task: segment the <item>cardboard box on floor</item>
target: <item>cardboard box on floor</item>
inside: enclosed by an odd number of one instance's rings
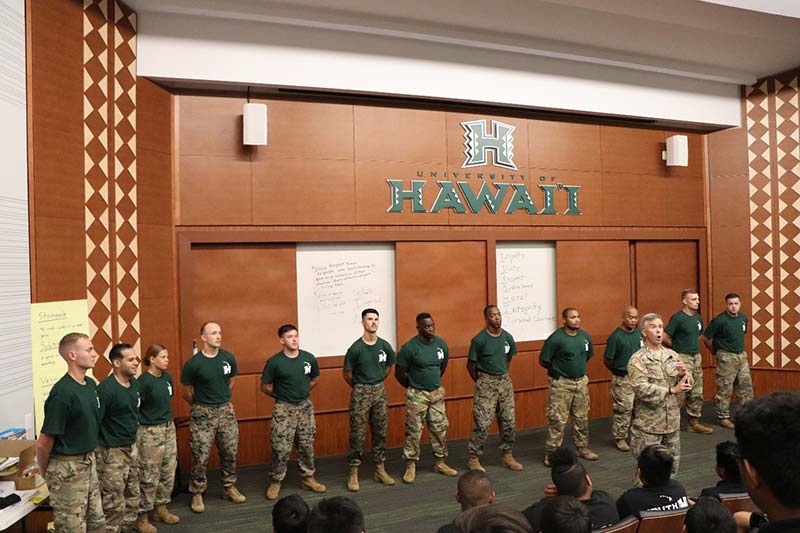
[[[23,439],[21,440],[0,440],[0,457],[19,457],[19,461],[16,472],[5,476],[0,476],[0,481],[14,481],[16,490],[28,490],[36,488],[36,472],[32,475],[24,476],[25,469],[34,464],[36,441]]]

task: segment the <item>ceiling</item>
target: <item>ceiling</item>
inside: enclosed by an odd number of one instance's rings
[[[553,58],[732,84],[751,84],[760,78],[800,66],[800,3],[796,0],[671,0],[667,2],[651,0],[407,0],[396,2],[369,0],[286,0],[282,2],[261,0],[129,0],[129,4],[144,17],[167,13],[257,21],[301,28],[317,28],[500,51],[516,54]]]

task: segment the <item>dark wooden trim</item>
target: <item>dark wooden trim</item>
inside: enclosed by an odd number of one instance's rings
[[[34,120],[33,75],[33,68],[32,1],[25,1],[25,11],[26,87],[27,173],[28,191],[29,249],[30,299],[32,303],[38,302],[38,293],[36,263],[36,240],[35,191],[34,182],[35,170],[34,147]]]

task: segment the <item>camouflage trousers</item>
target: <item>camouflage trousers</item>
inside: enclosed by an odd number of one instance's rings
[[[731,395],[734,390],[739,403],[753,398],[753,389],[748,358],[746,352],[736,353],[718,350],[715,356],[716,360],[716,414],[719,419],[730,418],[730,411]]]
[[[679,358],[686,366],[687,372],[692,376],[693,384],[691,389],[685,393],[682,393],[683,397],[680,402],[685,403],[687,415],[692,418],[700,418],[703,402],[703,380],[702,359],[700,354],[688,354],[678,353]]]
[[[664,434],[656,434],[648,433],[634,426],[630,429],[630,448],[634,457],[638,462],[638,456],[645,447],[655,444],[660,444],[664,446],[673,454],[674,458],[672,473],[672,477],[675,477],[679,469],[681,448],[680,443],[680,430]],[[640,487],[642,484],[634,471],[634,486]]]
[[[349,408],[350,423],[348,465],[357,466],[361,464],[363,443],[365,439],[367,422],[370,429],[373,459],[376,464],[381,464],[385,462],[385,454],[388,425],[388,403],[385,385],[381,382],[377,384],[355,384],[351,393]]]
[[[177,462],[176,432],[174,423],[171,421],[165,424],[151,425],[140,425],[137,434],[137,446],[139,451],[140,465],[140,512],[149,512],[157,505],[164,505],[170,502],[172,493]]]
[[[136,443],[130,446],[113,448],[107,448],[100,446],[96,449],[97,463],[97,471],[102,499],[102,505],[106,520],[106,532],[113,532],[129,531],[137,519],[139,512],[140,498],[139,475],[139,458]]]
[[[484,446],[488,436],[489,428],[496,415],[500,433],[502,437],[500,448],[503,452],[511,451],[514,445],[516,436],[514,392],[512,382],[508,374],[494,375],[480,372],[475,385],[473,404],[473,429],[469,443],[469,453],[480,456],[484,453]]]
[[[588,447],[588,416],[590,404],[588,389],[588,376],[576,379],[561,377],[559,379],[549,378],[548,395],[546,403],[546,415],[548,419],[547,434],[545,444],[545,452],[548,453],[561,446],[566,424],[571,414],[573,423],[573,437],[575,446],[579,449]]]
[[[403,450],[403,459],[408,460],[418,461],[420,456],[420,442],[424,424],[427,420],[428,431],[432,445],[433,455],[438,458],[443,458],[447,456],[446,432],[449,425],[445,407],[445,390],[442,386],[432,391],[419,390],[409,386],[406,391],[406,405],[405,438]]]
[[[287,465],[293,444],[296,445],[299,469],[302,477],[309,477],[315,474],[314,451],[314,444],[316,433],[316,426],[313,405],[309,399],[297,404],[278,401],[273,405],[270,436],[271,456],[271,480],[279,482],[286,477]]]
[[[105,521],[96,466],[96,460],[94,451],[78,456],[51,455],[44,477],[47,482],[50,494],[50,503],[53,509],[55,530],[60,533],[80,533],[105,531]]]
[[[229,487],[237,481],[236,468],[236,462],[238,447],[238,425],[233,405],[229,402],[218,406],[212,406],[196,403],[192,404],[189,429],[190,435],[190,447],[192,455],[191,478],[189,490],[193,494],[205,492],[207,485],[207,464],[211,449],[212,443],[216,443],[220,459],[221,480],[224,487]]]
[[[631,423],[634,399],[634,392],[628,376],[621,376],[613,375],[612,378],[610,392],[612,403],[613,414],[612,419],[612,435],[615,440],[627,439]]]

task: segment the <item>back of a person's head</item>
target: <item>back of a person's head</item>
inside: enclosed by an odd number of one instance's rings
[[[667,448],[659,444],[655,444],[644,447],[638,456],[638,464],[641,480],[644,485],[653,486],[662,486],[668,483],[671,475],[674,461],[674,457]]]
[[[586,478],[587,472],[585,467],[578,461],[575,453],[572,449],[565,447],[560,447],[549,453],[549,459],[551,466],[551,478],[557,489],[559,495],[579,497],[583,496],[588,487]]]
[[[272,512],[272,522],[274,533],[304,533],[306,530],[306,520],[309,513],[309,507],[302,497],[297,494],[291,494],[278,500],[273,507]]]
[[[723,472],[724,479],[734,481],[740,480],[740,474],[738,465],[740,453],[738,444],[731,441],[724,441],[716,445],[716,464]]]
[[[311,533],[362,533],[366,527],[363,514],[356,502],[346,496],[336,496],[330,498],[326,498],[317,503],[308,515],[306,532]]]
[[[489,476],[485,472],[476,469],[470,470],[460,476],[457,483],[458,499],[463,509],[484,505],[492,502],[494,494]]]
[[[793,509],[800,508],[800,415],[800,392],[779,391],[742,403],[734,414],[735,433],[740,449],[741,458],[749,463],[772,494],[783,506]]]
[[[471,508],[458,515],[454,521],[455,530],[460,533],[534,533],[527,518],[519,511],[509,506],[501,504],[490,504]]]
[[[540,528],[542,533],[591,533],[592,529],[591,521],[588,510],[578,499],[572,496],[558,496],[558,497],[548,500],[543,509],[540,520]]]
[[[685,518],[686,533],[737,533],[737,528],[736,523],[732,515],[722,504],[716,497],[700,497],[692,507],[688,511]]]

